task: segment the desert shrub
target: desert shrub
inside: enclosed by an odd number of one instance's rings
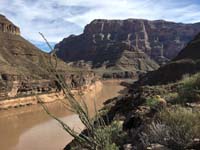
[[[168,103],[172,104],[173,105],[180,104],[184,104],[187,102],[185,101],[184,101],[182,97],[180,97],[178,92],[173,92],[175,93],[170,93],[164,96],[164,97]]]
[[[85,149],[92,150],[90,149],[99,150],[119,150],[119,146],[122,145],[122,139],[127,135],[123,132],[122,128],[122,124],[118,121],[115,121],[110,124],[111,125],[97,126],[96,128],[93,135],[89,134],[87,136],[91,138],[93,138],[94,142],[92,143],[96,145],[89,147],[87,146],[89,145],[82,143],[77,143],[77,141],[76,140],[75,146],[72,147],[73,150]],[[92,136],[94,137],[91,137]],[[93,148],[94,147],[96,148]]]
[[[164,98],[167,102],[172,103],[176,103],[176,102],[179,97],[178,93],[176,92],[172,93],[169,93],[165,95],[164,94]]]
[[[146,105],[152,108],[156,107],[159,103],[157,99],[153,97],[151,98],[146,99]]]
[[[194,75],[185,74],[180,82],[178,87],[177,92],[172,93],[168,93],[164,95],[164,99],[165,98],[167,102],[169,102],[173,104],[182,104],[199,101],[200,99],[200,73],[198,73]]]
[[[164,107],[164,105],[165,107],[167,103],[166,100],[159,95],[156,95],[152,97],[146,99],[146,105],[153,109],[158,109],[158,110]]]
[[[181,150],[186,148],[192,144],[194,139],[200,139],[200,123],[199,125],[200,119],[200,112],[185,108],[176,106],[176,107],[163,110],[159,113],[156,120],[150,125],[149,126],[147,130],[143,135],[143,136],[148,135],[148,142],[151,143],[158,143],[167,147],[174,149]]]
[[[97,128],[97,131],[96,129],[95,134],[97,134],[100,142],[101,142],[101,145],[99,145],[98,149],[113,150],[119,150],[119,147],[115,144],[118,143],[119,145],[120,140],[124,135],[124,133],[122,131],[122,124],[119,123],[121,122],[115,121],[113,122],[109,125]]]
[[[95,112],[95,117],[93,118],[90,117],[88,108],[84,100],[79,101],[75,98],[73,93],[72,93],[69,85],[67,84],[63,75],[57,71],[57,58],[54,54],[55,50],[53,50],[48,42],[44,36],[40,33],[52,51],[51,50],[51,55],[50,59],[49,64],[46,64],[47,69],[49,70],[49,74],[50,74],[57,84],[59,88],[63,93],[65,97],[65,99],[60,101],[65,105],[66,109],[71,111],[78,115],[80,120],[83,124],[85,127],[85,131],[87,132],[80,134],[76,132],[73,128],[71,128],[61,120],[50,112],[45,104],[43,104],[39,96],[37,94],[36,96],[38,100],[42,105],[42,106],[46,112],[48,114],[62,125],[63,129],[74,138],[75,142],[78,145],[73,145],[72,149],[79,149],[100,150],[117,150],[119,149],[115,142],[119,138],[119,134],[121,137],[122,126],[121,124],[117,122],[113,122],[113,123],[109,125],[108,126],[100,115],[97,109],[95,99],[94,102]]]
[[[178,92],[179,96],[179,102],[181,103],[192,102],[199,101],[200,99],[200,73],[198,73],[196,74],[191,76],[187,76],[180,82],[181,86],[180,84]]]

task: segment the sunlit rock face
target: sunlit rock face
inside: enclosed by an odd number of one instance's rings
[[[86,71],[81,74],[73,68],[68,66],[66,63],[58,59],[57,60],[57,64],[54,59],[52,59],[49,54],[43,52],[20,35],[20,29],[12,23],[4,16],[0,14],[0,101],[7,98],[20,97],[28,96],[36,94],[41,94],[50,92],[54,92],[60,90],[58,84],[53,76],[51,71],[52,67],[50,64],[50,59],[52,62],[52,64],[56,64],[56,68],[59,73],[63,75],[64,78],[68,84],[70,88],[75,88],[80,87],[87,86],[91,84],[96,80],[95,75],[91,72]]]
[[[39,93],[51,91],[55,89],[55,85],[53,81],[49,77],[47,69],[45,64],[48,60],[48,54],[43,53],[43,52],[26,40],[20,35],[20,29],[4,16],[0,14],[0,100],[10,97],[13,97],[21,95],[30,95],[34,93]]]
[[[4,16],[0,14],[0,32],[4,32],[17,35],[20,35],[20,28],[15,25]]]
[[[181,49],[185,47],[188,42],[200,31],[200,23],[192,24],[186,24],[170,22],[159,20],[153,21],[137,19],[117,20],[103,20],[99,19],[93,21],[85,27],[83,34],[76,36],[70,36],[67,38],[63,39],[63,41],[57,44],[56,47],[58,49],[57,54],[60,58],[66,61],[76,61],[80,60],[91,61],[93,64],[93,66],[100,66],[110,61],[112,62],[116,62],[123,56],[123,52],[126,50],[130,51],[135,50],[143,52],[150,58],[159,64],[164,64],[175,57],[179,53]],[[132,48],[128,49],[120,49],[119,47],[120,43],[124,43]],[[108,64],[113,66],[113,63]]]

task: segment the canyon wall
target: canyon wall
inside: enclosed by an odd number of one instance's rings
[[[98,78],[93,72],[85,70],[81,70],[78,68],[74,68],[69,66],[64,62],[62,60],[53,58],[50,54],[43,52],[20,35],[20,29],[16,26],[4,16],[0,14],[0,101],[11,100],[10,103],[14,99],[24,99],[21,101],[26,101],[26,98],[36,95],[52,94],[53,93],[60,92],[61,88],[57,82],[53,74],[60,74],[70,89],[84,88],[94,83]],[[56,68],[53,66],[56,65]]]
[[[4,32],[9,33],[16,35],[20,35],[20,28],[15,25],[7,19],[6,18],[6,17],[0,14],[0,32]]]
[[[0,100],[9,99],[19,97],[32,96],[30,95],[42,94],[46,93],[59,92],[61,89],[59,85],[59,83],[57,83],[55,79],[46,79],[34,80],[30,78],[22,78],[22,76],[21,76],[3,74],[1,75],[0,76]],[[76,73],[65,73],[63,77],[69,88],[72,90],[80,89],[80,88],[84,90],[84,87],[86,87],[93,84],[94,82],[98,80],[98,78],[95,74],[95,73],[87,71],[88,72]]]
[[[185,75],[186,77],[196,73],[200,71],[200,33],[191,41],[190,41],[186,47],[169,63],[152,72],[150,72],[143,76],[142,75],[140,79],[138,82],[139,85],[155,85],[162,84],[173,83],[184,78]]]
[[[167,63],[167,62],[175,57],[200,30],[200,23],[191,24],[187,24],[171,22],[160,20],[153,21],[138,19],[116,20],[112,20],[98,19],[93,21],[85,27],[84,32],[80,35],[72,35],[64,39],[54,47],[57,49],[56,55],[60,58],[68,63],[77,65],[77,64],[93,68],[103,68],[106,70],[117,70],[118,72],[123,71],[130,71],[136,74],[139,72],[147,72],[158,68],[158,65],[162,65]],[[77,63],[81,61],[83,63]]]

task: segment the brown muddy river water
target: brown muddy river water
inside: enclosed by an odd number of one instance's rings
[[[2,111],[0,111],[0,150],[62,150],[68,142],[69,143],[73,138],[65,132],[62,128],[60,124],[46,114],[39,103],[38,105],[35,105],[24,107]],[[94,90],[84,95],[83,97],[88,105],[91,112],[94,110],[93,103],[94,99],[96,99],[97,105],[99,109],[105,100],[115,97],[121,94],[119,92],[125,88],[121,86],[120,87],[119,82],[113,81],[105,81],[101,90],[97,94]],[[73,114],[65,109],[61,102],[58,101],[56,102],[46,104],[51,112],[57,116],[61,119],[67,124],[73,128],[77,131],[81,131],[84,128],[79,119],[77,115]]]

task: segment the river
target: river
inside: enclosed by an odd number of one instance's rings
[[[69,143],[72,139],[72,137],[64,131],[59,123],[47,115],[44,111],[40,104],[34,105],[18,108],[0,111],[0,149],[3,150],[62,150],[68,142]],[[95,98],[96,104],[98,108],[101,108],[104,101],[106,100],[120,95],[120,91],[121,91],[125,88],[116,81],[104,81],[100,92],[96,93],[95,89],[88,93],[83,96],[83,98],[88,105],[90,112],[94,111],[93,102]],[[54,114],[75,130],[79,132],[85,128],[81,123],[77,115],[74,114],[67,110],[66,109],[61,102],[57,101],[55,102],[46,104],[48,107],[50,112]]]

